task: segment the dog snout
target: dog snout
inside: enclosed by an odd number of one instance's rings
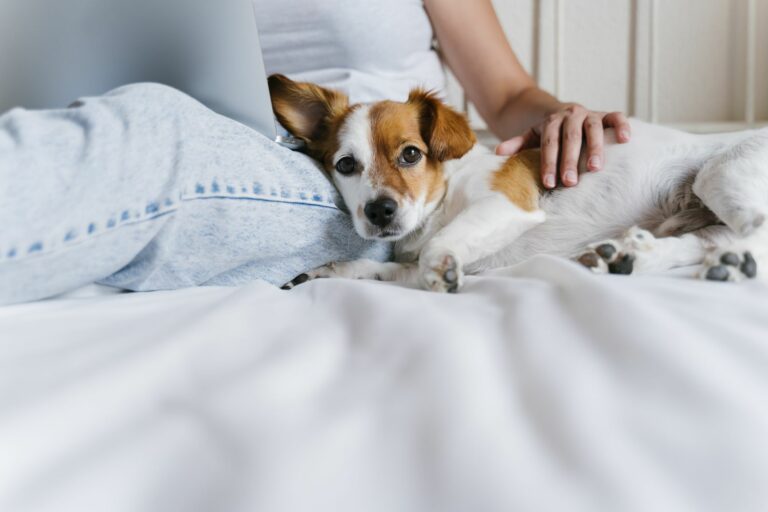
[[[390,198],[386,197],[381,197],[369,202],[365,205],[364,212],[369,221],[374,225],[380,227],[384,227],[391,223],[394,218],[397,211],[397,202]]]

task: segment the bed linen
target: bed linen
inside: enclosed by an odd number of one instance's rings
[[[261,282],[238,288],[197,288],[178,291],[67,298],[0,308],[0,509],[4,511],[561,511],[754,511],[768,509],[768,285],[756,282],[731,285],[669,277],[594,276],[571,262],[539,256],[523,264],[470,278],[460,295],[440,295],[387,283],[343,280],[317,280],[286,292]]]

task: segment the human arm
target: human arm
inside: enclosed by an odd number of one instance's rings
[[[589,171],[602,168],[604,127],[616,127],[618,142],[627,142],[631,134],[628,121],[622,113],[593,112],[576,103],[564,103],[540,88],[523,67],[506,39],[490,0],[425,0],[425,6],[432,22],[443,57],[463,87],[467,95],[494,134],[504,141],[496,150],[503,154],[513,154],[522,149],[542,146],[542,181],[547,188],[555,187],[558,170],[563,183],[568,186],[574,185],[578,182],[577,165],[585,137]]]

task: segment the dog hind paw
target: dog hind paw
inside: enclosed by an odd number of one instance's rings
[[[652,250],[656,239],[652,233],[638,227],[633,227],[626,231],[621,240],[606,240],[590,245],[585,252],[576,259],[580,264],[599,274],[631,275],[634,270],[636,258],[639,252]]]
[[[607,274],[628,275],[632,273],[634,266],[635,257],[633,253],[625,248],[620,242],[611,240],[599,243],[592,246],[583,254],[577,258],[577,261],[594,272],[600,274]]]
[[[717,250],[710,253],[706,258],[702,269],[700,273],[700,278],[711,281],[732,282],[737,282],[746,279],[752,279],[757,276],[758,268],[757,262],[750,251]]]

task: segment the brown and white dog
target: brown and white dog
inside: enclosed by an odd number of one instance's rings
[[[701,277],[712,280],[733,281],[757,276],[758,263],[768,263],[768,130],[712,135],[694,135],[632,120],[633,140],[631,144],[618,145],[611,130],[606,134],[605,171],[583,175],[579,187],[543,192],[539,185],[539,151],[527,151],[510,158],[497,156],[478,143],[465,117],[443,104],[434,94],[414,89],[405,103],[383,101],[368,105],[350,105],[346,95],[311,84],[295,82],[278,74],[268,78],[276,118],[290,133],[306,143],[306,152],[320,162],[338,189],[350,211],[356,231],[362,238],[395,241],[395,262],[384,263],[367,260],[331,263],[298,276],[286,288],[319,277],[369,278],[402,282],[436,291],[455,292],[461,287],[464,274],[516,263],[538,253],[574,258],[597,273],[659,272],[679,266],[704,263]]]

